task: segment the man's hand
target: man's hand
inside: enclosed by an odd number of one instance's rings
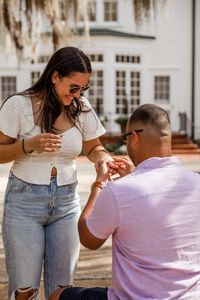
[[[116,174],[117,172],[120,176],[121,177],[125,176],[132,172],[133,172],[133,171],[135,167],[132,161],[127,157],[113,157],[113,159],[115,166],[117,166],[116,170],[115,168]]]

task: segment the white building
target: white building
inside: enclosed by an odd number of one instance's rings
[[[154,103],[168,110],[171,118],[173,131],[186,130],[189,136],[193,138],[200,138],[200,90],[199,86],[200,78],[200,0],[168,0],[166,5],[157,12],[156,18],[151,13],[149,22],[145,22],[138,28],[135,24],[133,14],[132,0],[93,0],[90,6],[90,39],[83,36],[72,39],[71,44],[80,47],[90,56],[94,70],[90,85],[90,89],[87,96],[102,119],[106,119],[105,125],[109,133],[120,132],[120,127],[115,121],[118,116],[127,115],[140,104],[149,103]],[[2,99],[11,92],[23,90],[32,84],[38,77],[45,65],[48,58],[51,54],[49,45],[41,48],[40,64],[22,65],[19,70],[16,59],[8,60],[2,55],[0,59],[0,94]],[[184,124],[184,116],[187,116],[187,123]]]

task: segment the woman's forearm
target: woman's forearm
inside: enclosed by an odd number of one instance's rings
[[[8,163],[17,159],[21,157],[26,154],[23,151],[22,145],[22,141],[20,140],[18,140],[13,143],[9,144],[0,144],[0,163]]]
[[[108,159],[109,160],[111,160],[111,155],[105,150],[103,146],[98,147],[91,152],[87,157],[89,158],[89,160],[95,163],[98,161],[104,160],[104,161]]]

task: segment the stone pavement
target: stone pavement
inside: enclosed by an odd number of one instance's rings
[[[91,251],[81,247],[80,257],[77,271],[75,281],[76,286],[109,286],[111,281],[111,239],[108,239],[104,245],[99,249],[95,251]],[[89,194],[89,188],[91,184],[95,179],[95,172],[94,165],[88,161],[85,157],[79,157],[77,160],[78,176],[79,186],[79,190],[81,198],[81,206],[83,206],[87,199]],[[5,269],[4,254],[1,232],[1,226],[0,229],[0,300],[6,300],[7,298],[6,294],[7,284],[7,278]],[[0,167],[0,227],[2,222],[3,202],[3,197],[7,180],[7,178],[11,164],[1,164]],[[196,154],[197,155],[178,155],[184,165],[189,169],[195,172],[200,173],[200,155]],[[41,292],[40,300],[44,299]],[[41,291],[42,289],[42,281],[41,283]]]

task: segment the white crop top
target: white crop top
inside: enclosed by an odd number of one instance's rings
[[[11,169],[14,175],[27,182],[35,184],[43,184],[48,185],[50,182],[51,170],[53,166],[57,168],[57,182],[58,186],[72,183],[77,180],[76,157],[81,153],[82,147],[82,140],[86,141],[94,139],[100,136],[106,132],[105,128],[103,127],[96,114],[89,103],[85,98],[82,98],[85,110],[92,109],[88,112],[81,112],[75,126],[62,133],[62,142],[61,149],[55,153],[39,153],[34,152],[14,161]],[[7,100],[0,110],[0,131],[6,135],[19,140],[29,138],[41,133],[41,128],[35,125],[33,115],[32,104],[29,97],[20,96],[16,95]]]

